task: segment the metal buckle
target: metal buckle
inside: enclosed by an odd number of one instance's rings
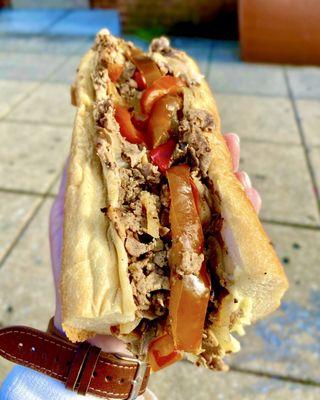
[[[138,397],[143,381],[148,365],[147,363],[138,359],[131,357],[126,356],[119,353],[113,353],[118,359],[126,361],[133,362],[137,364],[137,368],[135,376],[133,381],[132,382],[132,387],[128,397],[127,400],[134,400]]]

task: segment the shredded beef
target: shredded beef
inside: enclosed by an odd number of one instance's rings
[[[143,153],[140,148],[136,144],[132,144],[126,140],[122,139],[122,156],[123,160],[127,162],[132,168],[136,167],[137,165],[141,163],[141,160],[143,156]]]
[[[162,37],[152,40],[150,47],[150,51],[155,52],[163,53],[166,54],[172,52],[173,50],[170,45],[170,43],[169,39],[163,36]]]
[[[150,302],[150,308],[153,314],[158,317],[164,316],[167,313],[168,303],[169,292],[167,290],[164,290],[160,291],[156,291],[151,293]]]
[[[149,310],[152,301],[154,306],[157,300],[152,298],[154,294],[159,299],[157,307],[159,313],[163,314],[164,310],[160,311],[161,302],[165,307],[165,299],[167,295],[157,291],[163,290],[168,291],[170,287],[169,282],[169,277],[163,274],[164,269],[158,268],[157,267],[150,256],[140,261],[132,262],[129,266],[129,268],[134,297],[136,302],[139,305],[139,309],[145,311]]]
[[[180,158],[185,154],[188,154],[194,166],[195,167],[199,167],[203,176],[206,176],[207,174],[212,157],[210,146],[203,132],[213,132],[214,128],[214,121],[211,115],[207,112],[203,110],[192,109],[185,115],[180,124],[179,128],[180,140],[185,145],[179,146],[180,152],[176,149],[175,157]]]
[[[154,184],[158,184],[160,183],[161,175],[157,167],[151,163],[150,162],[139,165],[139,168],[141,172],[145,178],[147,182],[153,185]]]
[[[160,198],[161,203],[164,207],[169,208],[170,204],[170,195],[169,188],[168,184],[164,184],[161,189]]]
[[[131,231],[127,231],[127,238],[125,244],[126,249],[128,253],[132,256],[137,258],[151,251],[158,249],[158,250],[162,250],[163,248],[163,242],[159,239],[154,239],[149,243],[144,243],[140,241],[135,237]],[[150,256],[152,256],[151,253]]]
[[[117,84],[118,89],[120,94],[126,101],[129,105],[133,105],[138,97],[139,99],[142,93],[137,90],[137,84],[135,80],[131,79],[127,82]]]
[[[160,251],[156,253],[155,252],[154,258],[154,262],[158,267],[163,268],[166,266],[167,266],[167,251],[163,250],[165,251]]]
[[[140,171],[136,168],[128,169],[130,168],[120,168],[121,185],[120,198],[120,202],[123,204],[128,204],[136,200],[141,192],[141,187],[145,182],[145,178]]]
[[[181,263],[176,270],[177,273],[181,275],[198,274],[200,270],[202,264],[204,260],[204,255],[202,254],[198,254],[187,249],[182,253],[182,259]]]
[[[203,334],[202,347],[204,350],[199,357],[199,364],[205,365],[207,367],[213,370],[224,371],[228,371],[229,367],[225,364],[221,358],[223,356],[223,352],[219,345],[218,341],[214,335],[210,330],[211,329],[206,329]]]
[[[120,81],[121,82],[125,82],[131,79],[132,78],[136,68],[134,64],[130,61],[126,61],[124,64],[124,69],[121,76]]]

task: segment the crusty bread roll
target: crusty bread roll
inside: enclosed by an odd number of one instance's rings
[[[95,120],[99,104],[108,100],[110,108],[119,94],[115,94],[115,86],[108,76],[108,54],[117,51],[120,59],[134,46],[111,36],[105,29],[97,35],[96,44],[82,59],[72,91],[73,102],[77,107],[68,170],[68,179],[65,203],[61,289],[62,303],[62,326],[71,341],[82,341],[97,333],[109,335],[111,326],[118,326],[117,335],[130,343],[137,338],[131,334],[145,316],[138,309],[129,275],[125,233],[127,228],[121,218],[106,216],[101,210],[107,206],[116,209],[119,204],[121,181],[119,173],[121,162],[121,146],[126,145],[114,120],[104,123],[107,128],[103,130],[104,142],[99,142]],[[238,351],[240,347],[232,332],[243,334],[243,326],[262,318],[277,308],[288,284],[284,271],[249,199],[233,172],[230,154],[220,131],[220,120],[214,99],[205,79],[201,75],[195,62],[183,52],[171,49],[167,41],[162,38],[153,42],[149,55],[161,69],[169,68],[171,74],[189,79],[190,94],[184,97],[184,109],[204,110],[213,117],[214,129],[201,131],[210,147],[211,161],[205,178],[213,184],[209,187],[212,199],[222,218],[221,236],[224,246],[221,252],[222,262],[217,268],[217,274],[223,282],[228,293],[221,299],[218,310],[209,318],[202,346],[202,355],[190,355],[191,359],[216,369],[224,369],[221,359],[225,353]],[[115,167],[109,169],[107,161],[103,162],[97,146],[97,139],[100,147],[107,146],[108,160],[112,159]],[[139,163],[147,163],[147,149],[140,146]],[[97,75],[101,81],[97,85]],[[114,118],[111,113],[108,118]]]

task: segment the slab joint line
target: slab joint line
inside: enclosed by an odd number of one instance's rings
[[[291,88],[288,75],[286,67],[284,69],[284,77],[286,82],[289,98],[291,102],[296,122],[301,140],[301,143],[303,148],[306,161],[308,170],[310,175],[313,187],[317,202],[317,206],[319,215],[320,215],[320,194],[317,187],[315,174],[314,174],[311,162],[309,156],[308,151],[308,147],[301,122],[294,97]]]

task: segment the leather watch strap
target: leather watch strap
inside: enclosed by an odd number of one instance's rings
[[[0,355],[12,362],[29,367],[61,381],[70,389],[74,390],[81,394],[89,393],[103,398],[126,399],[132,399],[145,392],[150,372],[149,364],[136,359],[110,353],[104,353],[100,349],[85,342],[77,345],[59,337],[30,328],[21,326],[14,326],[0,329]]]

